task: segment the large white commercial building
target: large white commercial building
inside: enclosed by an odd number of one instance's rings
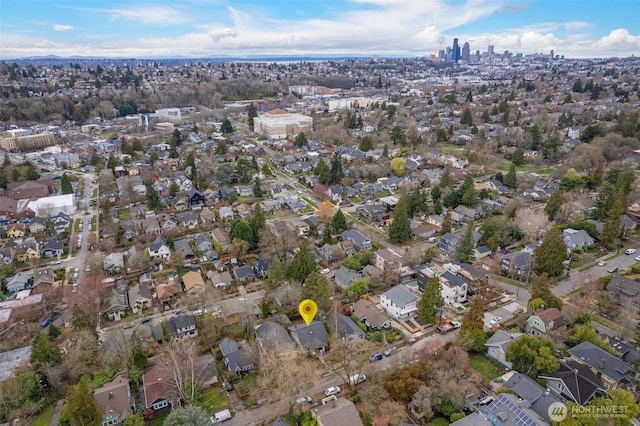
[[[301,114],[288,112],[281,109],[275,109],[254,118],[254,128],[257,133],[264,134],[269,138],[282,139],[289,137],[293,137],[297,135],[301,132],[305,132],[307,135],[311,132],[313,123],[312,118]]]

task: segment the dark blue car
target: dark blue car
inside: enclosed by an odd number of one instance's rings
[[[370,362],[374,362],[382,359],[383,357],[382,353],[376,353],[372,355],[369,360]]]
[[[52,321],[53,320],[49,317],[47,317],[41,322],[41,326],[44,327],[48,326]]]

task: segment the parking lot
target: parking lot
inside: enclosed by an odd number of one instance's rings
[[[490,323],[497,318],[501,318],[503,320],[499,323],[501,324],[508,321],[523,312],[526,308],[521,305],[517,302],[513,302],[489,312],[485,312],[484,319],[485,331],[490,329],[494,326]]]

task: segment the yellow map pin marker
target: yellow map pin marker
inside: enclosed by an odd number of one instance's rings
[[[302,301],[299,305],[299,311],[307,326],[309,325],[316,315],[318,309],[316,304],[313,300],[307,299]]]

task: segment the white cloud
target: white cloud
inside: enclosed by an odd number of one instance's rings
[[[56,31],[69,31],[74,29],[74,27],[70,25],[58,24],[54,24],[52,28]]]
[[[235,29],[231,28],[216,28],[208,31],[207,34],[215,41],[219,41],[225,38],[230,37],[235,37],[237,36],[237,32]]]

